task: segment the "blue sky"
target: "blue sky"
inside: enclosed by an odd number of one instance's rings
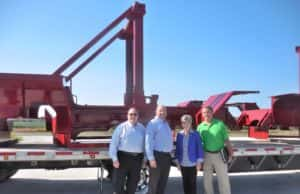
[[[261,107],[268,107],[270,103],[269,96],[285,93],[298,92],[298,82],[297,68],[298,60],[294,47],[300,44],[300,0],[230,0],[226,1],[216,0],[174,0],[170,1],[154,0],[150,1],[140,1],[146,4],[146,14],[144,18],[144,87],[146,95],[160,94],[159,103],[170,105],[175,105],[180,102],[191,99],[205,99],[210,95],[231,90],[261,90],[260,95],[250,95],[232,99],[236,101],[256,101]],[[41,73],[50,74],[71,55],[80,48],[134,2],[127,0],[86,0],[54,0],[50,1],[26,0],[0,0],[0,72],[35,73]],[[81,104],[122,104],[125,90],[125,55],[124,42],[118,40],[73,79],[74,92],[78,97]],[[108,39],[112,32],[104,40]]]

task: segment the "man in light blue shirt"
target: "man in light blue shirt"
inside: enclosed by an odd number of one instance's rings
[[[142,124],[138,122],[138,111],[134,108],[129,108],[127,116],[128,120],[118,125],[113,134],[111,143],[109,149],[109,155],[113,161],[114,173],[113,181],[114,183],[114,189],[116,194],[126,193],[129,194],[134,194],[136,190],[137,184],[139,180],[140,175],[140,171],[142,166],[144,156],[145,134],[145,128]],[[124,191],[124,185],[126,181],[126,191]]]
[[[162,106],[158,106],[156,110],[156,114],[155,118],[150,121],[147,126],[145,144],[146,154],[150,164],[150,174],[149,187],[148,194],[164,194],[166,185],[168,180],[169,173],[171,164],[171,152],[173,148],[172,132],[169,125],[167,121],[166,122],[167,112],[166,107]]]

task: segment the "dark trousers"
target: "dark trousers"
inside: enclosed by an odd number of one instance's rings
[[[197,189],[196,183],[197,175],[197,171],[196,167],[185,167],[181,166],[181,170],[183,183],[184,193],[187,194],[196,194],[196,187]]]
[[[154,156],[157,164],[157,168],[151,168],[150,166],[150,174],[149,187],[148,194],[164,194],[165,190],[169,175],[169,173],[171,165],[171,156],[169,153],[165,153],[159,152],[154,151]]]
[[[114,175],[113,179],[114,191],[117,194],[134,194],[136,190],[138,181],[139,181],[140,177],[140,172],[142,164],[143,158],[143,154],[140,154],[134,155],[124,152],[119,151],[118,153],[118,157],[120,165],[120,167],[118,168],[114,168]]]

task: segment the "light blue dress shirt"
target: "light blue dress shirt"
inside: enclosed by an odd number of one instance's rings
[[[135,153],[143,153],[145,148],[144,146],[145,144],[145,128],[141,123],[137,123],[134,125],[127,121],[125,121],[117,126],[112,136],[112,140],[109,147],[109,154],[110,158],[114,161],[118,160],[117,152],[120,151],[130,152]]]
[[[146,153],[148,160],[154,160],[154,156],[153,151],[167,152],[171,152],[173,148],[173,144],[172,133],[169,125],[168,122],[158,117],[156,117],[150,121],[147,126],[146,130],[145,147]]]
[[[196,165],[196,162],[191,162],[189,158],[188,153],[189,134],[185,135],[184,134],[183,141],[183,156],[181,164],[181,166],[188,167],[192,167]]]

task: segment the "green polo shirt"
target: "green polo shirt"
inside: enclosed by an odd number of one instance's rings
[[[227,140],[229,138],[227,130],[227,126],[221,121],[216,119],[211,120],[211,124],[208,124],[203,122],[198,125],[197,130],[199,132],[202,139],[203,145],[205,151],[209,151],[213,152],[221,150],[224,146],[225,140]]]

